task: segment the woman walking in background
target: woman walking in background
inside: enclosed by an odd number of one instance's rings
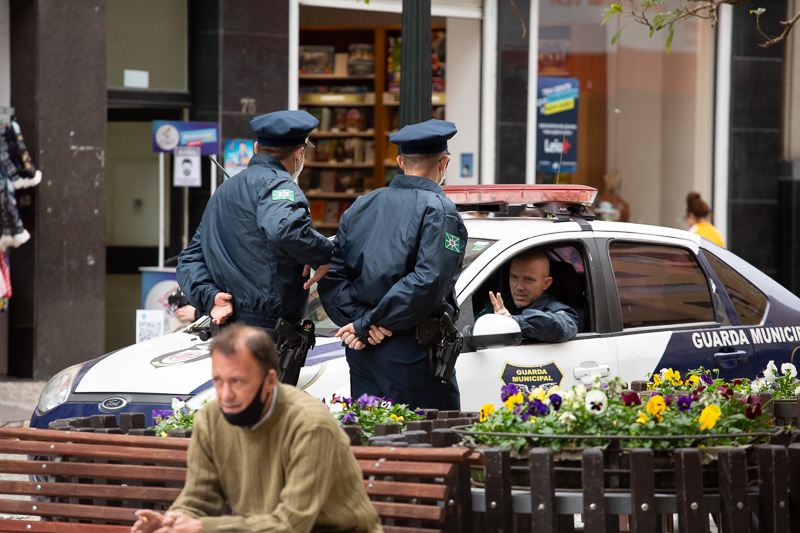
[[[720,246],[724,247],[723,239],[718,231],[708,220],[710,210],[708,205],[697,192],[690,192],[687,197],[687,208],[686,221],[690,226],[689,231],[698,234]]]

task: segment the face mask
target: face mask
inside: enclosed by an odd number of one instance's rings
[[[233,425],[243,427],[250,426],[258,422],[261,417],[266,401],[261,401],[261,394],[264,384],[263,380],[254,398],[251,402],[245,409],[238,413],[232,414],[228,414],[222,411],[222,413],[227,422]],[[266,398],[269,399],[269,394]]]
[[[297,169],[296,158],[294,162],[295,164],[295,171],[292,175],[292,178],[295,183],[299,182],[298,181],[299,176],[303,169],[304,165],[304,150],[303,153],[303,158],[299,169]]]
[[[440,187],[445,182],[446,178],[446,167],[445,170],[441,172],[441,176],[439,181],[438,184]]]

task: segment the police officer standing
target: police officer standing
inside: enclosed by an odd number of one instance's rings
[[[337,334],[345,342],[353,398],[366,394],[385,397],[415,407],[455,410],[461,407],[455,375],[447,384],[436,378],[429,364],[425,346],[415,341],[415,328],[431,317],[439,318],[446,312],[455,320],[458,310],[454,289],[466,251],[467,231],[454,204],[446,197],[441,188],[448,162],[447,142],[457,131],[453,122],[430,120],[423,123],[407,126],[390,136],[390,141],[400,146],[402,154],[396,160],[404,174],[397,175],[389,186],[360,197],[342,216],[328,275],[319,284],[321,301],[329,317],[341,328]]]
[[[179,284],[191,305],[208,313],[217,325],[230,320],[264,328],[274,328],[279,317],[298,325],[306,313],[309,287],[327,273],[333,246],[326,238],[312,229],[307,200],[296,182],[304,162],[304,155],[309,133],[318,126],[318,120],[304,111],[280,111],[256,117],[249,123],[257,138],[253,155],[247,168],[222,184],[209,201],[197,231],[189,246],[179,255],[177,273]],[[315,270],[314,277],[308,279],[311,269]]]

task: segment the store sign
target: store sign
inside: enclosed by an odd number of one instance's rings
[[[212,122],[190,122],[157,120],[153,122],[153,152],[174,152],[175,148],[189,146],[200,147],[201,155],[214,155],[219,153],[219,124]]]
[[[577,134],[578,122],[579,80],[574,78],[539,77],[537,97],[537,142],[536,171],[547,173],[574,173],[577,169],[577,157],[578,141]]]

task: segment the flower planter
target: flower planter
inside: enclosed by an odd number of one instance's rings
[[[778,400],[774,401],[774,424],[777,426],[786,426],[797,427],[798,413],[798,401],[796,400]]]

